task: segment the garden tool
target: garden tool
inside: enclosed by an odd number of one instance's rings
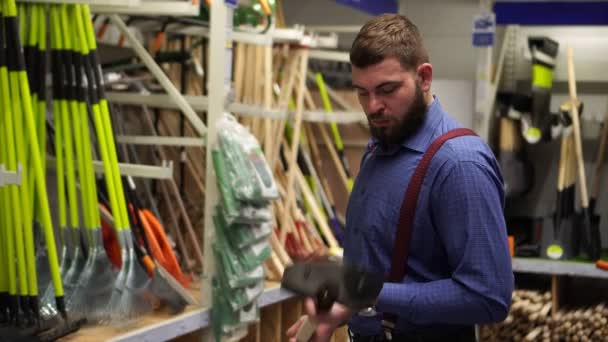
[[[281,283],[281,287],[307,297],[311,297],[316,299],[317,311],[328,311],[335,301],[344,305],[356,312],[373,305],[379,295],[383,285],[384,276],[350,265],[344,265],[340,262],[332,261],[322,261],[318,262],[298,263],[288,266],[285,270]],[[307,319],[298,331],[296,338],[297,342],[306,342],[310,339],[316,328],[315,322]]]
[[[533,145],[543,139],[543,134],[551,127],[551,116],[549,110],[551,95],[551,91],[553,84],[553,74],[556,62],[556,58],[559,48],[559,44],[555,41],[547,37],[529,37],[528,42],[532,57],[532,105],[531,116],[528,128],[523,133],[525,140]]]
[[[581,239],[579,244],[575,244],[575,256],[579,250],[579,245],[587,255],[585,256],[593,261],[599,260],[601,252],[601,244],[599,228],[592,225],[589,210],[587,188],[582,146],[581,128],[578,110],[578,106],[573,105],[570,106],[574,135],[574,141],[578,175],[579,187],[581,194],[581,212],[577,217],[578,221],[576,230]],[[576,103],[577,99],[576,84],[573,55],[573,51],[570,46],[567,51],[568,74],[569,96],[572,104]]]

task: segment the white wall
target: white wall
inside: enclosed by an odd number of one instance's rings
[[[468,80],[473,80],[475,75],[475,51],[471,44],[471,31],[473,16],[477,13],[478,5],[478,0],[400,0],[400,13],[409,17],[420,29],[424,37],[435,71],[435,79]],[[372,16],[362,12],[329,0],[309,0],[305,1],[287,0],[284,4],[285,19],[288,25],[296,24],[313,25],[361,25]],[[347,50],[350,46],[355,34],[340,34],[340,47]]]
[[[318,25],[362,25],[373,16],[347,6],[341,5],[334,1],[326,0],[286,0],[283,2],[286,25],[301,24],[309,26]],[[339,46],[345,50],[349,49],[356,34],[339,34]]]
[[[447,80],[435,79],[432,84],[432,91],[434,95],[436,95],[443,109],[464,126],[470,128],[472,127],[472,115],[474,108],[473,94],[474,88],[474,82],[467,80]]]
[[[422,34],[433,65],[436,79],[471,80],[475,79],[476,54],[471,42],[472,23],[474,15],[478,12],[478,0],[400,0],[400,13],[406,16],[417,25]]]

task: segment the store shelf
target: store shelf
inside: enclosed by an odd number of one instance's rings
[[[91,5],[91,11],[94,13],[105,14],[109,13],[116,14],[145,15],[156,16],[198,16],[200,11],[199,4],[191,1],[183,1],[137,0],[135,6],[129,4],[121,3],[120,5],[112,4],[102,1],[95,1],[96,3]]]
[[[121,175],[125,176],[129,176],[137,178],[150,179],[156,179],[160,180],[171,179],[173,176],[173,161],[162,161],[162,164],[159,166],[139,164],[119,163],[118,165]],[[102,161],[94,160],[93,163],[93,168],[96,174],[104,174],[105,170]],[[47,167],[55,169],[56,167],[56,159],[51,156],[47,156]],[[76,169],[79,166],[75,165]]]
[[[261,307],[272,305],[286,300],[292,298],[296,296],[293,292],[286,290],[280,287],[280,284],[276,283],[269,283],[269,285],[264,293],[258,300],[258,305]]]
[[[513,271],[517,273],[525,273],[551,275],[565,276],[608,279],[608,272],[596,268],[594,264],[588,263],[565,261],[557,261],[533,258],[514,258],[512,263]]]
[[[119,135],[115,137],[116,143],[122,144],[141,145],[166,146],[181,147],[204,147],[205,143],[204,139],[199,138],[185,137],[178,137],[156,136],[141,136],[123,135]]]
[[[262,33],[254,31],[236,30],[229,33],[227,40],[235,42],[266,46],[272,46],[274,42],[297,43],[303,42],[308,36],[304,34],[304,27],[296,25],[292,28],[279,28],[271,30],[266,33]],[[201,26],[186,25],[178,23],[166,25],[165,31],[171,33],[181,34],[198,37],[209,37],[210,33],[209,28]],[[158,28],[156,23],[142,21],[135,24],[139,29],[146,32],[148,31],[155,32]],[[324,36],[322,43],[326,45],[331,44],[328,36]]]
[[[141,0],[17,0],[18,3],[37,3],[60,4],[88,4],[93,6],[97,5],[112,6],[128,7],[137,6],[141,4]]]
[[[350,57],[348,52],[344,52],[328,50],[320,49],[311,49],[309,53],[309,58],[313,59],[324,60],[334,61],[341,62],[350,63]]]
[[[108,101],[118,104],[131,105],[146,105],[150,107],[179,110],[178,106],[166,94],[156,94],[144,95],[132,93],[108,92],[107,97]],[[341,124],[348,124],[362,122],[368,122],[363,112],[355,111],[336,111],[329,113],[322,111],[304,111],[303,116],[303,121],[316,122],[333,122]],[[227,106],[227,110],[231,112],[249,116],[270,118],[275,119],[282,119],[286,117],[287,112],[276,109],[267,110],[260,106],[255,106],[238,103],[232,103]],[[204,96],[194,96],[186,95],[184,97],[194,110],[199,112],[206,111],[208,107],[208,98]]]
[[[64,342],[74,342],[78,341],[97,342],[140,342],[167,341],[196,331],[210,326],[210,312],[208,308],[189,308],[183,313],[177,316],[173,317],[169,312],[163,311],[148,315],[130,326],[120,327],[99,326],[85,327],[78,332],[60,341]],[[267,283],[267,289],[258,300],[260,307],[263,307],[278,303],[291,298],[295,296],[292,292],[282,289],[278,283]],[[200,297],[200,290],[197,295]]]

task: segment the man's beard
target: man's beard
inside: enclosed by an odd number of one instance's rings
[[[420,86],[416,83],[416,88],[414,96],[414,100],[405,116],[401,117],[395,126],[387,127],[376,127],[372,124],[371,120],[377,117],[382,117],[382,113],[375,113],[368,115],[368,119],[371,135],[375,138],[382,144],[386,146],[395,145],[402,143],[407,138],[416,133],[422,125],[426,117],[426,113],[428,109]]]

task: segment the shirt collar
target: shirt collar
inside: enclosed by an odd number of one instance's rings
[[[405,139],[398,147],[396,146],[386,149],[381,147],[378,141],[373,136],[368,145],[368,150],[372,151],[377,150],[383,154],[391,154],[396,152],[401,146],[418,152],[424,153],[430,144],[435,132],[435,128],[441,120],[443,116],[443,111],[438,99],[434,96],[433,101],[427,110],[427,114],[421,127],[415,134]]]

